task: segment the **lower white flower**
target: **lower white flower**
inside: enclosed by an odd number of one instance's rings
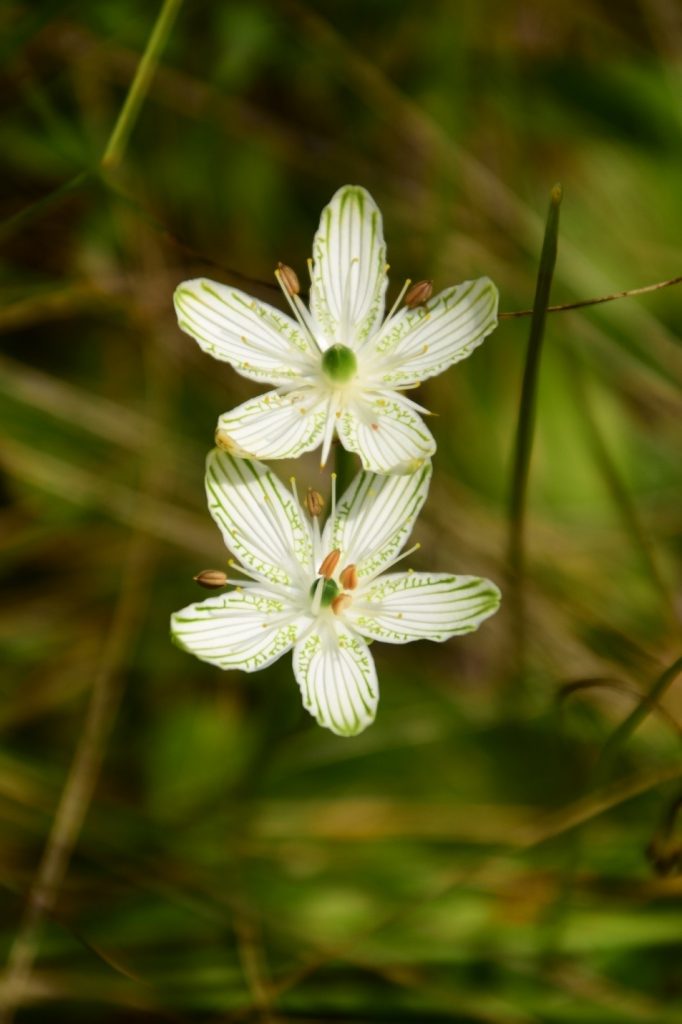
[[[500,590],[487,579],[441,573],[384,572],[416,548],[400,554],[426,497],[431,475],[430,462],[411,475],[389,476],[360,472],[337,504],[334,500],[324,528],[300,506],[293,482],[291,492],[261,462],[238,459],[216,449],[207,458],[206,487],[210,510],[226,544],[239,562],[230,562],[247,578],[227,580],[235,589],[183,609],[172,616],[172,636],[179,646],[203,660],[224,669],[239,669],[249,672],[266,667],[293,647],[293,667],[306,709],[325,727],[342,736],[357,735],[374,720],[379,695],[377,675],[367,639],[399,644],[420,639],[441,641],[476,629],[499,606]]]

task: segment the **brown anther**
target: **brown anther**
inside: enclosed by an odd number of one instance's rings
[[[325,503],[320,493],[309,487],[306,497],[305,502],[308,513],[312,517],[319,517],[323,511]]]
[[[278,262],[279,278],[285,289],[291,295],[298,295],[300,292],[300,284],[299,279],[295,271],[288,265]]]
[[[417,306],[425,304],[431,297],[433,293],[433,282],[429,280],[425,280],[415,283],[407,292],[404,299],[404,304],[409,308],[414,308]]]
[[[344,593],[338,595],[332,600],[331,605],[332,612],[336,615],[340,614],[352,603],[352,599],[350,595]]]
[[[194,576],[194,581],[206,589],[216,589],[226,587],[228,580],[227,576],[223,571],[212,569],[206,569]]]
[[[329,580],[333,575],[339,563],[341,553],[339,549],[334,549],[327,555],[321,564],[317,574],[324,577]]]
[[[355,564],[351,563],[344,568],[340,575],[340,582],[342,587],[346,590],[352,590],[356,588],[358,583],[358,576]]]

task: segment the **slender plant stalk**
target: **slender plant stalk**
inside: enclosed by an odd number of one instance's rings
[[[145,600],[140,583],[148,574],[150,540],[139,532],[132,540],[123,577],[119,601],[113,617],[98,670],[94,680],[84,724],[37,871],[29,891],[24,912],[8,955],[4,984],[4,997],[0,1003],[0,1024],[11,1024],[15,1010],[21,1006],[28,990],[34,961],[38,950],[43,922],[53,911],[89,806],[99,774],[109,732],[115,717],[120,697],[119,674]]]
[[[24,912],[8,955],[4,984],[4,996],[0,1004],[0,1024],[11,1024],[15,1010],[21,1006],[29,989],[33,966],[40,944],[43,921],[53,912],[97,784],[111,730],[115,721],[122,694],[122,671],[149,595],[148,580],[153,570],[155,542],[138,526],[132,534],[122,575],[119,596],[103,646],[102,655],[93,682],[82,730],[71,762],[40,862],[28,893]],[[156,340],[149,357],[147,370],[149,415],[158,426],[149,436],[142,455],[142,473],[137,499],[140,508],[161,490],[167,475],[167,464],[158,457],[159,443],[170,402],[171,381]]]
[[[537,279],[523,379],[515,443],[509,505],[509,526],[508,559],[511,584],[511,602],[516,671],[519,676],[523,668],[525,649],[525,623],[523,591],[524,569],[524,531],[527,484],[532,450],[539,369],[546,314],[556,259],[559,223],[559,211],[562,198],[562,187],[558,184],[552,188]]]
[[[617,300],[624,298],[634,297],[666,288],[682,283],[682,276],[678,276],[671,279],[632,289],[619,291],[608,295],[564,304],[548,306],[545,312],[550,313],[570,311]],[[501,312],[497,315],[499,320],[532,316],[533,310],[529,309],[526,310]]]
[[[682,656],[680,656],[657,678],[649,690],[630,713],[616,728],[609,737],[603,747],[595,773],[597,781],[606,779],[618,753],[638,727],[657,706],[661,699],[682,670]]]
[[[133,129],[179,9],[183,0],[164,0],[136,73],[101,160],[102,168],[113,169],[121,163],[129,137]]]
[[[345,449],[339,440],[335,446],[336,493],[339,498],[350,484],[355,474],[355,458],[353,454]]]

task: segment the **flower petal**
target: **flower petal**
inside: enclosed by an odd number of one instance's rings
[[[387,574],[379,578],[355,599],[345,614],[351,625],[365,636],[385,642],[398,644],[420,639],[443,641],[452,636],[473,631],[498,609],[501,595],[496,585],[487,579],[469,576],[454,576],[441,573],[423,573],[406,572]]]
[[[288,315],[265,303],[259,302],[240,290],[203,278],[183,282],[175,291],[174,303],[180,327],[197,341],[202,350],[220,360],[229,362],[239,373],[248,378],[275,384],[284,383],[308,373],[315,363],[309,342],[295,322]]]
[[[412,309],[405,308],[388,321],[376,343],[374,359],[370,364],[376,377],[385,385],[402,387],[415,384],[441,372],[454,363],[466,358],[497,327],[498,291],[490,279],[486,277],[473,281],[468,281],[440,293],[423,306]]]
[[[313,245],[312,284],[310,298],[312,314],[329,340],[353,347],[361,342],[383,318],[386,283],[386,255],[381,214],[370,194],[363,188],[356,186],[344,186],[337,191],[323,211]]]
[[[302,388],[282,394],[278,391],[271,391],[247,401],[218,418],[219,444],[242,458],[275,459],[296,457],[319,446],[322,440],[328,416],[328,400],[321,398],[310,388]]]
[[[220,529],[226,545],[245,567],[281,586],[293,586],[308,578],[312,570],[313,549],[311,529],[292,493],[262,463],[236,458],[215,448],[207,457],[205,483],[209,509]]]
[[[304,706],[322,726],[341,736],[351,736],[360,733],[374,720],[379,695],[375,664],[365,641],[337,623],[297,643],[293,657],[294,674],[301,690]]]
[[[189,606],[171,616],[171,636],[178,646],[204,661],[224,669],[238,669],[248,672],[256,671],[273,662],[292,647],[301,631],[302,623],[296,610],[284,600],[264,588],[250,587],[243,590],[232,591]]]
[[[408,473],[413,471],[419,464],[433,455],[436,449],[436,444],[430,432],[410,401],[397,392],[385,390],[356,399],[350,403],[337,422],[337,431],[342,442],[348,450],[358,453],[365,469],[377,473]]]
[[[335,516],[326,523],[322,543],[323,550],[340,549],[342,564],[355,564],[359,580],[375,575],[399,554],[411,532],[413,524],[427,496],[431,477],[431,463],[427,462],[411,475],[381,476],[365,472],[358,474],[337,504]]]

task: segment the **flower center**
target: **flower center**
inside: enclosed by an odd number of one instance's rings
[[[343,384],[351,380],[357,372],[357,360],[353,351],[347,346],[340,344],[334,344],[325,351],[322,358],[322,369],[326,376],[334,383]]]
[[[326,608],[330,606],[334,600],[340,593],[340,589],[336,582],[332,579],[325,579],[322,587],[321,600],[321,607]],[[313,582],[310,591],[310,596],[314,598],[319,582],[319,578]]]

